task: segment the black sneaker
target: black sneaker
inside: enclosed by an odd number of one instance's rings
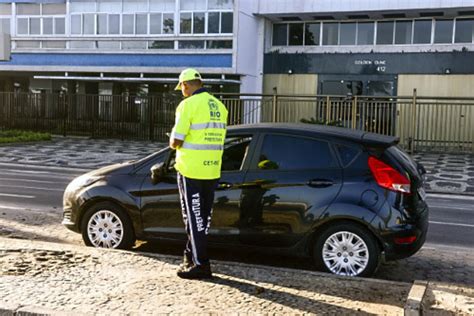
[[[178,272],[186,271],[187,270],[193,266],[193,262],[191,258],[186,255],[184,255],[183,258],[183,262],[179,265],[178,270]]]
[[[177,274],[180,278],[189,279],[205,279],[212,278],[212,274],[211,269],[209,264],[205,265],[194,265],[191,267],[183,271],[178,271]]]

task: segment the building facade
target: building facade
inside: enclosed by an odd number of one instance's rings
[[[149,94],[171,91],[179,72],[186,67],[195,67],[201,71],[212,91],[221,92],[298,94],[410,95],[415,87],[420,95],[474,97],[474,0],[399,0],[387,1],[365,0],[78,0],[5,1],[0,2],[0,28],[3,34],[0,43],[0,91],[65,91],[79,93],[108,94],[136,93]]]

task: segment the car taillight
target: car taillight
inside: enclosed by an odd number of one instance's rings
[[[405,176],[400,173],[392,167],[387,164],[376,158],[371,156],[368,160],[368,164],[371,171],[378,185],[382,187],[390,190],[407,194],[410,194],[411,192],[410,180]]]
[[[417,236],[410,236],[406,237],[399,237],[394,239],[394,240],[396,244],[411,244],[415,242],[417,238],[415,237]]]

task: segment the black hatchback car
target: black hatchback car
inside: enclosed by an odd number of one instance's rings
[[[368,276],[375,272],[381,259],[392,260],[412,256],[424,243],[428,226],[428,208],[423,187],[423,169],[397,146],[398,138],[342,128],[305,124],[259,124],[229,127],[223,156],[222,175],[216,192],[212,223],[208,238],[209,244],[250,248],[313,258],[317,268],[339,275]],[[181,214],[174,162],[174,151],[168,147],[140,160],[113,165],[82,175],[71,182],[64,193],[64,226],[83,235],[84,243],[90,246],[126,249],[132,247],[136,239],[186,240]]]

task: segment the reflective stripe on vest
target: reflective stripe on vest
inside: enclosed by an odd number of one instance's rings
[[[191,124],[190,129],[193,130],[200,130],[212,128],[215,129],[224,129],[226,128],[226,124],[225,123],[209,122],[207,123]]]
[[[184,142],[181,148],[185,149],[200,150],[223,150],[224,146],[222,145],[204,144],[195,144]]]

